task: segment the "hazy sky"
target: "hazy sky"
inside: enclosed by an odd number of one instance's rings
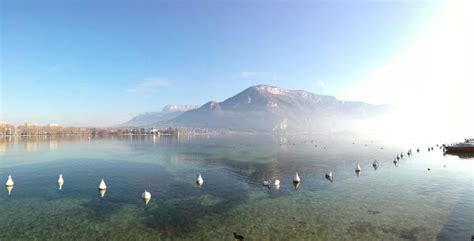
[[[446,12],[452,5],[462,10],[463,3],[449,4],[439,1],[381,1],[291,2],[209,1],[203,2],[95,1],[7,1],[1,0],[1,108],[0,119],[17,124],[28,122],[48,123],[53,122],[65,125],[104,125],[120,123],[140,112],[160,110],[165,104],[202,104],[210,100],[222,101],[251,85],[263,83],[291,89],[303,89],[317,93],[328,94],[344,99],[354,99],[377,103],[401,104],[396,86],[406,85],[415,81],[418,89],[425,90],[427,85],[407,76],[413,73],[429,82],[420,71],[431,71],[433,66],[424,64],[419,71],[408,68],[419,61],[430,60],[433,49],[422,49],[433,45],[446,49],[446,43],[431,39],[446,35],[464,38],[453,31],[465,32],[468,25],[459,26],[448,17],[460,15],[456,12]],[[435,27],[450,21],[459,28],[453,30],[453,26]],[[455,49],[462,52],[467,43],[447,42],[461,44]],[[371,89],[374,82],[381,83],[381,78],[391,85],[381,84]],[[466,80],[466,74],[461,73],[462,82]],[[465,57],[461,52],[452,57]]]

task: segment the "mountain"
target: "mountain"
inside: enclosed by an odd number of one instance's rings
[[[127,122],[119,125],[119,126],[124,127],[138,127],[149,126],[169,121],[178,116],[186,111],[197,108],[200,106],[190,105],[166,105],[161,111],[157,112],[150,112],[142,113],[134,117]]]
[[[341,101],[332,96],[320,95],[301,90],[289,90],[278,87],[266,85],[257,85],[248,88],[234,96],[229,98],[222,102],[211,101],[198,108],[189,110],[168,121],[169,125],[214,128],[221,128],[242,131],[269,132],[274,131],[326,130],[341,129],[348,130],[355,121],[363,120],[381,115],[388,110],[388,106],[373,105],[362,102],[350,101]]]

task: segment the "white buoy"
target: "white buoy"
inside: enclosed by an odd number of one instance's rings
[[[105,183],[104,179],[102,178],[98,188],[100,190],[106,190],[107,189],[107,185]]]
[[[196,184],[199,186],[202,186],[204,181],[201,175],[201,174],[200,172],[196,180]]]
[[[373,165],[372,163],[373,167],[378,167],[379,163],[377,160],[374,160]]]
[[[332,181],[333,179],[333,174],[331,170],[328,174],[327,172],[326,175],[325,175],[328,180]]]
[[[151,199],[151,193],[146,190],[145,190],[143,194],[142,193],[142,197],[144,201],[145,205],[147,205]]]
[[[279,186],[280,184],[280,180],[278,179],[277,178],[274,182],[275,187],[276,186]]]
[[[300,183],[300,178],[297,172],[296,172],[293,182],[296,183]]]
[[[8,179],[5,185],[6,187],[10,187],[14,185],[14,183],[10,174],[8,177]]]
[[[62,190],[62,187],[64,183],[64,178],[63,180],[62,174],[60,174],[58,180],[59,191],[60,190]]]
[[[356,172],[360,172],[361,170],[361,168],[359,164],[358,163],[355,169]]]

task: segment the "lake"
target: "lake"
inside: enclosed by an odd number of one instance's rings
[[[359,139],[353,136],[320,137],[316,136],[286,136],[231,135],[225,136],[165,137],[152,136],[97,138],[90,139],[77,137],[63,138],[0,138],[0,178],[4,187],[0,194],[0,240],[23,239],[77,239],[146,240],[169,239],[204,240],[233,240],[234,231],[250,240],[470,240],[474,232],[474,158],[446,155],[432,143],[387,143],[382,140]],[[281,183],[279,190],[272,185],[270,189],[262,185],[263,181],[277,176]],[[103,177],[108,187],[103,198],[99,197],[98,186]],[[4,185],[10,173],[15,183],[10,195]],[[145,189],[153,195],[147,206],[141,196]],[[406,154],[396,167],[392,161],[399,152]],[[195,183],[198,173],[202,174],[205,184],[199,188]],[[292,182],[297,171],[302,180],[297,189]],[[62,190],[58,189],[57,180],[60,173],[65,181]],[[335,174],[333,182],[328,181],[324,176],[329,170]],[[371,166],[375,158],[381,162],[377,170]],[[355,168],[358,163],[361,167],[360,176],[356,175]],[[413,156],[407,157],[406,151],[411,148]],[[427,152],[428,146],[434,146],[434,151]]]

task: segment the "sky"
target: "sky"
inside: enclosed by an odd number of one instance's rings
[[[344,100],[359,100],[377,104],[391,104],[407,111],[405,107],[416,102],[418,107],[438,97],[444,90],[446,83],[456,83],[448,88],[450,94],[437,104],[469,101],[463,97],[452,99],[459,91],[464,95],[472,81],[472,30],[474,21],[468,12],[473,9],[469,1],[277,1],[64,1],[11,1],[1,0],[0,84],[1,102],[0,119],[15,124],[31,122],[79,126],[104,126],[122,123],[141,112],[158,111],[166,104],[203,104],[211,100],[221,101],[236,94],[251,85],[268,84],[290,89],[302,89],[320,94],[332,95]],[[455,118],[472,117],[474,111],[455,109]],[[431,106],[431,113],[438,110],[436,106]],[[429,99],[420,102],[420,97]]]

